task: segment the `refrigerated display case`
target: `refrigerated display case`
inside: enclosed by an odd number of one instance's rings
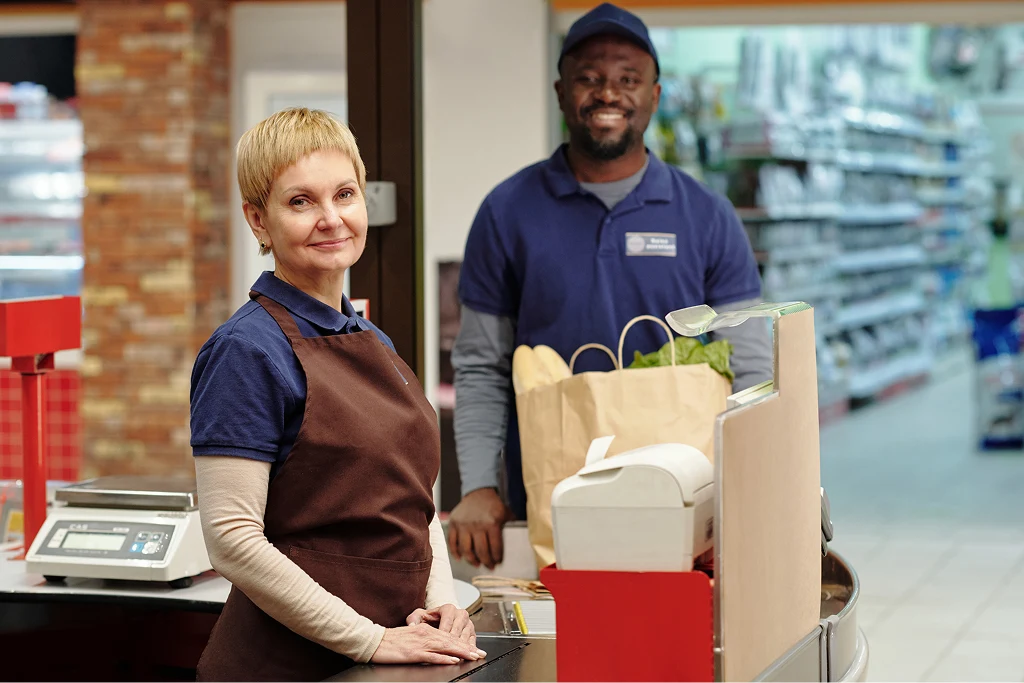
[[[58,295],[80,295],[83,258],[81,235],[82,199],[84,195],[84,181],[82,169],[83,142],[81,122],[74,119],[0,119],[0,298],[5,299]]]

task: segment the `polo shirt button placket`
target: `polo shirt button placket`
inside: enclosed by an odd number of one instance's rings
[[[613,216],[609,213],[602,221],[599,233],[599,243],[598,252],[601,254],[607,254],[615,250],[612,242],[611,227],[613,220]]]

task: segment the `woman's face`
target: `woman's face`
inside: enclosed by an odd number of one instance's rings
[[[364,250],[368,220],[365,199],[360,189],[355,169],[350,159],[339,151],[325,150],[312,153],[284,170],[272,183],[265,211],[260,212],[247,203],[244,208],[247,219],[256,237],[272,249],[277,269],[295,278],[314,279],[346,270],[358,260]]]

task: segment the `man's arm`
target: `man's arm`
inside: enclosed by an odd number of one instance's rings
[[[511,371],[514,346],[514,323],[510,318],[479,313],[463,305],[460,330],[452,352],[456,398],[454,417],[455,440],[463,495],[482,488],[498,488],[501,469],[501,452],[505,444],[511,399]]]
[[[733,344],[734,352],[730,362],[735,375],[733,383],[733,392],[738,392],[773,378],[773,340],[768,321],[763,318],[753,318],[737,326],[713,331],[708,336],[713,340],[726,340]],[[754,298],[723,305],[716,308],[716,312],[721,313],[747,308],[761,303],[761,298]]]
[[[706,234],[707,264],[705,275],[705,295],[708,305],[720,312],[731,311],[757,304],[761,300],[762,286],[757,263],[748,236],[732,205],[723,197],[719,197],[716,213]],[[736,377],[733,384],[734,391],[740,391],[773,378],[773,350],[770,330],[765,320],[749,320],[736,327],[719,330],[711,334],[712,339],[725,338],[734,345],[734,354],[731,361]]]
[[[481,313],[463,305],[460,330],[452,354],[456,393],[454,428],[463,499],[452,512],[449,524],[449,548],[452,554],[476,566],[481,563],[491,569],[503,559],[502,526],[513,517],[498,492],[502,466],[501,453],[505,444],[512,395],[511,372],[515,333],[515,324],[512,318]]]

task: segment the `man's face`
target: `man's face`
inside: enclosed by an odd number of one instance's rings
[[[616,36],[597,36],[586,41],[563,59],[560,78],[555,87],[573,146],[592,158],[599,160],[614,160],[643,142],[643,135],[658,105],[661,87],[656,81],[656,68],[652,56],[634,43]]]

